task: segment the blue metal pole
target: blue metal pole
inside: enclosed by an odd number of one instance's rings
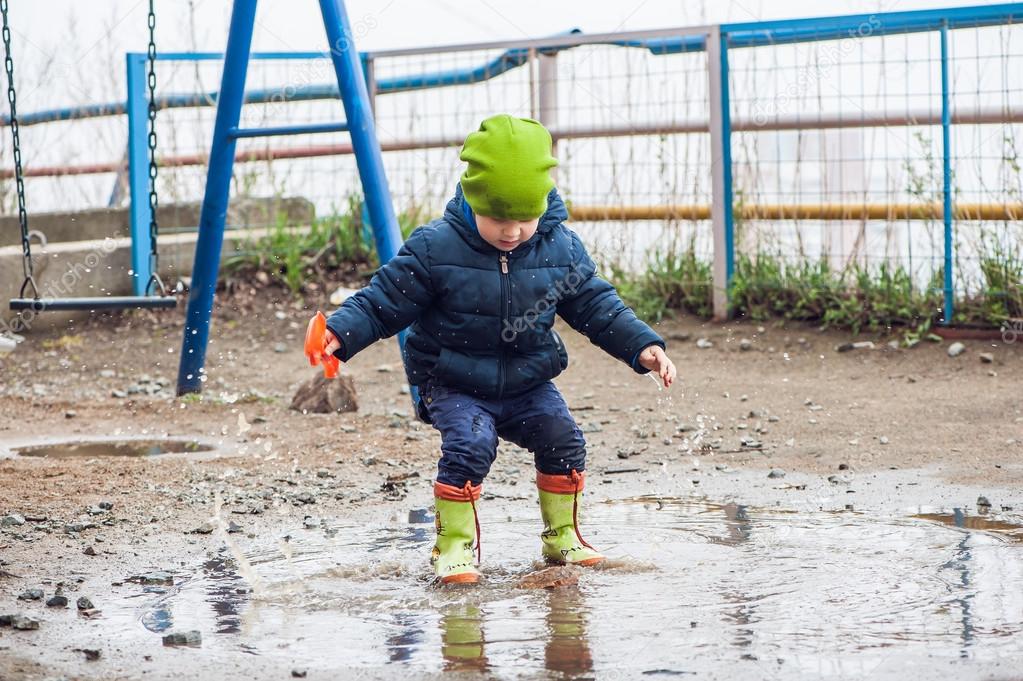
[[[126,57],[127,91],[126,108],[128,123],[128,168],[130,195],[129,221],[130,221],[132,281],[133,293],[137,296],[145,295],[150,276],[150,261],[151,239],[149,230],[151,209],[148,198],[149,191],[148,160],[148,109],[146,83],[146,54],[128,53]]]
[[[200,220],[177,384],[177,394],[200,392],[222,245],[236,142],[228,132],[238,126],[243,99],[257,0],[234,0],[209,161],[205,193],[200,215]]]
[[[371,108],[361,60],[353,40],[349,21],[342,0],[319,0],[323,17],[331,56],[338,82],[353,147],[381,264],[388,262],[402,245],[402,239],[394,212]]]
[[[734,199],[731,144],[730,99],[729,85],[730,79],[728,67],[728,34],[722,30],[720,37],[720,58],[722,146],[722,158],[724,182],[725,211],[724,216],[726,248],[726,289],[730,299],[731,285],[734,273]]]
[[[374,121],[372,107],[365,76],[365,64],[358,53],[352,37],[350,25],[342,0],[319,0],[332,60],[337,78],[365,198],[365,205],[374,234],[380,263],[387,263],[396,253],[403,241],[394,212]],[[399,346],[404,354],[405,330],[398,334]],[[418,401],[418,392],[412,386],[411,395],[414,408]]]
[[[942,107],[943,201],[944,241],[944,301],[943,324],[951,325],[954,311],[953,270],[953,221],[951,151],[950,134],[951,117],[948,66],[948,22],[944,21],[940,29],[941,89]]]

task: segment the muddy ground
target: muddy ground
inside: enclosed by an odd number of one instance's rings
[[[269,288],[219,303],[208,356],[208,378],[202,400],[173,396],[183,312],[140,312],[79,323],[59,332],[32,334],[0,363],[0,517],[9,518],[0,532],[0,615],[22,612],[40,620],[38,631],[0,630],[0,679],[71,678],[169,678],[185,670],[195,678],[288,678],[302,663],[236,655],[209,677],[199,651],[169,648],[153,635],[144,646],[125,644],[104,605],[139,587],[127,578],[157,570],[175,572],[200,563],[232,536],[241,542],[285,535],[322,522],[404,523],[409,510],[428,509],[440,438],[430,427],[413,420],[395,340],[380,342],[343,367],[358,387],[359,411],[337,415],[302,414],[288,409],[293,391],[314,372],[301,356],[301,337],[313,304],[273,301]],[[669,392],[605,355],[569,328],[562,329],[572,356],[570,368],[557,380],[589,442],[589,497],[595,502],[650,494],[802,510],[909,514],[922,508],[976,510],[980,495],[1009,518],[1023,509],[1023,344],[968,340],[963,355],[948,357],[948,342],[893,350],[879,337],[874,348],[835,352],[851,336],[798,325],[717,324],[685,317],[658,325],[681,379]],[[94,437],[152,438],[169,436],[215,446],[215,452],[145,458],[46,459],[14,456],[11,449],[30,443]],[[529,454],[504,444],[485,489],[484,504],[534,504]],[[44,606],[60,584],[70,600],[68,609]],[[88,595],[99,612],[90,618],[76,612],[75,600]],[[363,677],[399,678],[407,673],[362,667]],[[33,588],[44,590],[43,601],[17,600],[18,595]],[[429,579],[426,550],[416,580]],[[501,551],[493,547],[489,561],[500,564]],[[100,659],[87,662],[85,650],[97,650]],[[699,349],[697,339],[708,339],[713,347]],[[996,665],[979,671],[1011,672]],[[599,543],[599,526],[587,532]]]

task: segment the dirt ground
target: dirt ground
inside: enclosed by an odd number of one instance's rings
[[[27,521],[0,527],[0,615],[26,610],[43,620],[39,632],[0,628],[0,679],[46,678],[59,671],[71,678],[157,678],[128,651],[110,642],[92,668],[60,638],[77,625],[75,616],[15,600],[27,588],[42,588],[48,597],[60,583],[72,600],[89,593],[102,611],[102,588],[138,573],[194,560],[207,549],[215,503],[223,501],[223,517],[250,535],[271,532],[309,516],[340,517],[355,513],[395,517],[427,504],[440,441],[437,432],[413,419],[395,340],[374,345],[341,369],[353,377],[360,397],[357,413],[306,415],[288,409],[295,387],[313,373],[301,353],[301,336],[313,305],[274,301],[268,288],[218,304],[208,356],[208,378],[202,400],[173,396],[184,311],[136,313],[81,322],[59,332],[30,334],[0,365],[0,518],[17,513]],[[856,508],[948,503],[958,493],[963,504],[973,504],[978,490],[1010,510],[1023,488],[1023,345],[965,340],[967,351],[954,359],[947,354],[948,342],[894,350],[875,337],[876,348],[835,352],[851,336],[804,326],[745,323],[717,324],[685,317],[658,325],[681,379],[669,392],[608,356],[567,327],[561,330],[570,348],[571,366],[557,381],[588,438],[590,487],[606,494],[662,489],[665,481],[687,494],[744,495],[754,479],[772,503],[786,504],[780,489],[808,483],[825,489],[872,477],[874,496],[856,495]],[[102,436],[131,438],[174,436],[216,445],[213,454],[137,458],[54,459],[19,457],[4,451],[23,444]],[[509,499],[532,490],[529,454],[505,444],[484,489]],[[904,480],[886,476],[919,472],[910,500]],[[784,480],[766,477],[773,468],[785,471]],[[854,495],[834,495],[839,509]],[[695,341],[706,338],[714,345],[700,349]]]

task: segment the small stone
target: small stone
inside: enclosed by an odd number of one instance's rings
[[[753,347],[753,343],[750,339],[742,338],[739,343],[739,347],[740,351],[750,351]]]
[[[978,356],[982,363],[990,364],[994,362],[994,357],[992,353],[988,353],[979,353]]]
[[[316,518],[312,516],[305,516],[303,522],[303,526],[307,529],[314,529],[320,526],[320,521]]]
[[[743,438],[740,443],[740,447],[743,449],[762,449],[762,443],[756,439],[750,438]]]
[[[116,376],[116,372],[111,369],[104,369],[99,372],[100,378],[113,378]]]
[[[880,436],[879,439],[879,444],[883,445],[887,445],[890,441],[888,437],[884,436]]]
[[[976,504],[978,509],[985,508],[989,510],[992,505],[986,496],[982,495],[978,497]]]
[[[86,596],[82,596],[77,599],[76,604],[78,610],[91,610],[95,608],[95,607],[91,600]]]
[[[73,410],[67,410],[64,415],[66,419],[71,419],[76,417],[77,416],[77,412]]]
[[[233,521],[228,521],[227,532],[230,534],[239,533],[243,532],[243,527],[239,524]]]
[[[962,354],[966,351],[966,347],[963,343],[959,342],[954,342],[948,347],[947,352],[948,356],[953,358],[958,356]]]
[[[408,515],[408,524],[428,524],[434,522],[434,516],[426,508],[420,508],[418,509],[410,509]]]
[[[376,371],[379,373],[390,373],[394,371],[393,365],[387,364],[381,364],[376,367]]]
[[[0,614],[0,627],[4,627],[11,626],[14,615],[8,614]]]
[[[125,391],[117,389],[111,390],[111,397],[122,399],[127,397],[127,393]]]
[[[107,511],[112,510],[114,506],[113,502],[107,501],[101,501],[98,505],[99,508]]]
[[[845,475],[832,475],[827,478],[830,483],[835,484],[851,484],[851,478]]]
[[[46,601],[46,606],[51,607],[67,607],[68,603],[68,598],[62,594],[57,593]]]
[[[840,463],[838,466],[838,470],[842,471],[844,470],[848,470],[850,466],[846,463]]]
[[[25,517],[17,513],[12,513],[3,517],[0,521],[0,526],[6,527],[13,526],[19,526],[24,525],[26,521]]]
[[[288,346],[283,343],[278,343],[274,345],[273,350],[275,353],[282,354],[288,352]]]
[[[778,468],[772,468],[768,474],[768,478],[784,478],[786,475],[786,471],[782,469]]]
[[[854,345],[851,341],[837,345],[834,350],[839,353],[843,353],[851,351],[854,349]]]
[[[307,671],[303,669],[294,669],[290,671],[293,678],[306,678],[307,674]]]
[[[38,630],[40,625],[39,620],[27,615],[18,614],[11,617],[11,626],[17,630]]]
[[[174,632],[164,635],[162,640],[164,646],[186,646],[197,647],[201,645],[201,632],[194,630],[186,632]]]
[[[43,598],[44,592],[40,589],[29,589],[18,595],[17,599],[25,601],[34,600],[39,600]]]
[[[713,347],[713,343],[706,338],[699,338],[696,342],[697,348],[702,349],[708,349]]]
[[[775,415],[772,415],[768,417],[768,422],[775,423],[780,421],[780,417],[779,417]]]
[[[161,571],[156,571],[147,573],[129,578],[129,581],[133,581],[143,585],[164,585],[168,586],[173,585],[173,575],[167,572]]]
[[[83,653],[87,661],[95,661],[99,659],[101,655],[100,651],[97,649],[74,649],[79,652]]]

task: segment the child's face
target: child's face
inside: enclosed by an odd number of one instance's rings
[[[527,221],[505,220],[476,214],[476,221],[479,233],[489,244],[502,251],[510,251],[530,239],[537,230],[539,218]]]

